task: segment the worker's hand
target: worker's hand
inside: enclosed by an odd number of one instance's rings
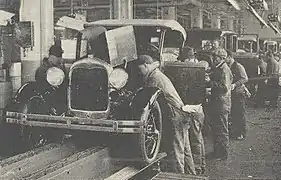
[[[268,83],[268,79],[267,78],[264,82],[266,85]]]
[[[196,105],[184,105],[182,108],[183,111],[189,113],[195,113],[200,111],[201,108],[202,110],[202,105],[200,104]]]
[[[211,95],[211,88],[206,88],[206,93],[205,91],[206,95]]]
[[[210,76],[206,75],[205,78],[205,80],[207,83],[210,82]]]
[[[231,90],[234,90],[236,86],[236,84],[232,84],[231,86]]]

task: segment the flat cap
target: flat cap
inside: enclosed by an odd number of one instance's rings
[[[143,63],[148,64],[152,64],[154,62],[152,57],[148,55],[140,55],[138,59],[139,59],[139,63],[141,64],[145,64]]]
[[[225,58],[227,57],[227,53],[226,50],[225,50],[222,48],[218,48],[214,50],[213,53],[215,55],[220,57]]]
[[[56,45],[52,45],[49,50],[49,55],[53,55],[57,57],[62,57],[63,52],[64,52],[62,48],[61,47],[61,46]]]

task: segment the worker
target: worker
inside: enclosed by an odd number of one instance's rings
[[[255,99],[255,108],[264,107],[266,99],[266,85],[264,80],[259,80],[257,84],[258,85],[256,94]],[[258,69],[258,73],[259,77],[265,77],[266,75],[266,71],[267,63],[265,61],[265,55],[261,53],[260,52],[259,58],[260,64],[259,62]]]
[[[274,57],[274,55],[270,50],[266,55],[266,60],[267,64],[266,71],[266,76],[270,77],[272,77],[264,81],[267,85],[268,100],[270,101],[269,108],[277,108],[278,97],[279,93],[279,88],[278,81],[279,79],[277,75],[278,75],[279,69],[278,63]]]
[[[196,174],[198,175],[200,174],[204,174],[205,170],[206,163],[205,160],[205,150],[204,141],[203,137],[202,132],[205,116],[202,107],[198,112],[194,113],[191,114],[191,126],[189,129],[189,139],[191,146],[191,150],[194,162]],[[200,62],[196,59],[195,54],[193,48],[188,47],[184,47],[186,48],[183,48],[181,53],[180,60],[181,61],[188,63],[193,63],[204,68],[206,72],[209,67],[209,65],[207,61],[200,61]]]
[[[62,57],[63,51],[61,47],[61,46],[56,45],[52,45],[49,50],[49,56],[48,58],[44,58],[41,66],[36,70],[35,77],[36,81],[41,82],[47,81],[46,80],[46,74],[47,70],[51,67],[57,67],[65,71],[65,69]]]
[[[146,55],[142,55],[138,58],[139,63],[138,67],[145,86],[152,87],[157,87],[162,90],[168,105],[169,110],[169,117],[171,128],[169,128],[171,136],[170,139],[165,139],[165,142],[170,142],[171,149],[168,153],[170,167],[169,171],[176,173],[182,173],[195,175],[195,171],[194,164],[191,152],[189,140],[188,135],[188,130],[190,127],[190,121],[184,113],[182,109],[184,104],[173,85],[169,78],[158,69],[159,65],[159,62],[153,62],[153,60],[150,56]]]
[[[195,57],[195,53],[193,48],[188,47],[188,48],[182,50],[183,54],[182,52],[183,60],[185,62],[197,63],[199,62],[197,58]]]
[[[230,69],[225,62],[227,56],[227,52],[222,48],[217,48],[212,53],[212,57],[213,65],[210,76],[210,80],[207,85],[211,88],[210,101],[210,109],[211,107],[210,114],[209,113],[212,130],[214,137],[214,150],[213,157],[219,160],[225,160],[228,158],[229,138],[228,122],[228,118],[231,108],[231,86],[233,79],[233,77]]]
[[[246,133],[246,102],[247,92],[245,84],[248,80],[248,77],[244,67],[241,64],[234,60],[233,56],[231,51],[227,50],[227,57],[225,61],[230,68],[233,76],[232,90],[231,97],[231,111],[229,121],[230,119],[231,125],[230,132],[234,139],[241,140],[245,139]]]

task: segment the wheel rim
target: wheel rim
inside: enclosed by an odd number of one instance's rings
[[[160,116],[159,113],[155,107],[155,105],[154,105],[149,114],[147,119],[147,123],[145,131],[145,149],[147,157],[151,159],[152,158],[153,158],[157,150],[159,142],[160,136],[160,127],[159,120]]]
[[[38,147],[45,145],[47,143],[47,139],[46,138],[41,132],[37,131],[32,128],[31,129],[29,128],[22,127],[21,132],[22,130],[21,134],[29,141],[31,148]],[[46,114],[42,107],[42,101],[40,98],[34,97],[30,99],[28,103],[24,106],[23,113],[28,114]]]

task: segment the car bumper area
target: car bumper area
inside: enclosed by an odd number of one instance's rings
[[[19,124],[26,126],[42,127],[57,128],[77,130],[93,131],[104,132],[127,133],[141,133],[144,128],[144,123],[139,120],[124,120],[92,119],[76,117],[56,116],[45,115],[33,114],[27,114],[15,112],[11,112],[7,111],[6,114],[6,123]]]

